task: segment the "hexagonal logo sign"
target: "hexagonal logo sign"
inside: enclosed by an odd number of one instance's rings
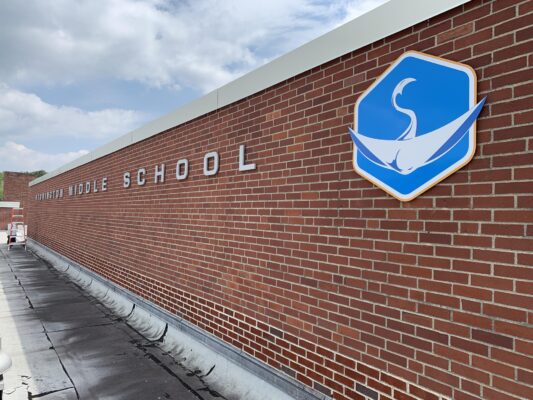
[[[403,54],[356,101],[354,129],[348,128],[354,144],[353,155],[353,165],[357,173],[401,201],[410,201],[468,163],[475,153],[476,139],[475,122],[484,104],[486,97],[476,104],[476,74],[470,66],[417,52],[410,51]]]

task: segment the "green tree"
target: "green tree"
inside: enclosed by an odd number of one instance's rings
[[[36,178],[40,177],[46,174],[47,172],[44,170],[39,170],[37,171],[29,172],[29,174],[34,176]]]

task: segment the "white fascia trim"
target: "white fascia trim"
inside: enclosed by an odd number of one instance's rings
[[[14,202],[4,201],[0,201],[0,208],[20,208],[20,202]]]
[[[39,183],[155,135],[242,99],[329,61],[363,47],[470,1],[470,0],[389,0],[388,2],[274,60],[204,96],[121,137],[49,173],[30,182],[30,187]]]

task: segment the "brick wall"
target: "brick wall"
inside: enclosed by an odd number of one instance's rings
[[[10,222],[11,218],[11,208],[8,208],[0,207],[0,231],[2,231],[7,230],[7,226]]]
[[[31,201],[30,230],[31,237],[202,328],[302,382],[338,399],[525,399],[533,393],[532,352],[533,181],[532,42],[532,1],[474,1],[295,77],[245,99],[32,187],[32,195],[107,176],[109,191],[53,200]],[[352,146],[346,127],[353,125],[353,107],[358,96],[405,50],[417,50],[469,64],[477,71],[479,98],[489,95],[478,122],[478,145],[474,161],[411,203],[400,203],[358,176],[351,167]],[[201,173],[204,153],[218,149],[222,163],[217,177],[206,177]],[[122,188],[122,173],[148,169],[146,186]],[[247,144],[247,158],[258,165],[256,172],[237,172],[238,144]],[[185,181],[175,180],[176,160],[188,157],[191,172]],[[166,163],[166,182],[154,184],[154,165]]]
[[[35,179],[35,176],[26,173],[12,172],[4,172],[4,201],[16,201],[21,203],[21,207],[23,207],[27,201],[28,192],[29,190],[28,186],[29,182]]]
[[[24,208],[28,203],[29,188],[28,183],[36,178],[34,176],[26,173],[12,172],[4,172],[4,194],[3,201],[16,202],[20,202],[20,206]],[[11,208],[0,208],[0,230],[6,230],[8,225],[11,221]]]

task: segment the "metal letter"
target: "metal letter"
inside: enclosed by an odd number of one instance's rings
[[[176,168],[176,176],[177,180],[183,180],[187,179],[189,171],[189,164],[188,159],[181,159],[177,161]],[[181,173],[181,168],[183,165],[183,173]]]
[[[219,169],[219,156],[218,152],[214,151],[216,152],[210,152],[206,154],[205,154],[204,158],[203,167],[203,171],[205,176],[212,176],[217,174]],[[213,158],[213,168],[209,170],[209,160]]]
[[[256,168],[256,164],[254,163],[249,164],[245,165],[245,145],[240,145],[239,148],[239,171],[246,171],[255,170]]]
[[[123,187],[125,188],[129,188],[131,184],[131,177],[130,172],[125,172],[123,176]]]
[[[90,193],[91,189],[91,183],[89,180],[87,183],[86,181],[85,189],[85,193],[88,193],[86,194]]]
[[[97,193],[98,191],[97,184],[97,180],[94,180],[93,183],[93,193]]]
[[[107,187],[108,179],[109,178],[105,177],[103,178],[102,179],[102,183],[101,188],[103,192],[107,191]]]
[[[146,172],[145,168],[140,168],[137,173],[137,183],[140,187],[141,186],[145,185],[146,181],[145,177],[146,173]]]
[[[164,183],[165,179],[165,164],[161,164],[160,168],[158,165],[155,166],[155,170],[154,183],[158,183],[159,180],[162,183]]]

